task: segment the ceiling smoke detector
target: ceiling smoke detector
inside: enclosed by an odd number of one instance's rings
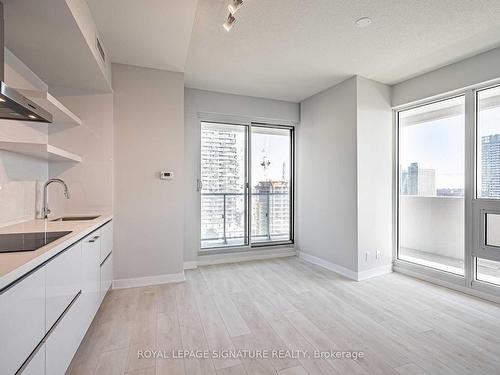
[[[231,14],[233,15],[240,9],[243,4],[243,0],[231,0],[230,4],[228,5],[228,9]]]
[[[236,21],[236,19],[231,12],[229,15],[226,22],[222,25],[227,32],[229,32],[233,26]]]
[[[371,25],[372,23],[372,22],[371,18],[367,17],[363,17],[355,21],[355,26],[359,28],[365,28]]]

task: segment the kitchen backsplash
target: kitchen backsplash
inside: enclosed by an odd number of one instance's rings
[[[4,226],[23,221],[34,219],[37,211],[41,207],[40,196],[41,198],[40,189],[42,182],[47,179],[47,162],[4,151],[0,151],[0,226]]]

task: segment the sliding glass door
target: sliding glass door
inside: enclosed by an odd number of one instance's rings
[[[210,123],[202,122],[201,127],[201,248],[215,248],[248,245],[247,215],[248,209],[247,190],[247,181],[248,127],[241,125]]]
[[[473,252],[474,262],[475,280],[492,285],[500,286],[500,86],[476,91],[476,121],[477,125],[476,154],[476,173],[477,177],[476,184],[476,197],[473,202],[475,222],[474,239],[475,248]]]
[[[201,195],[201,251],[208,251],[227,248],[241,248],[293,242],[293,128],[258,124],[238,125],[207,122],[201,122],[201,174],[199,190]]]
[[[292,238],[292,217],[291,213],[292,203],[292,172],[293,168],[292,159],[292,129],[287,128],[253,125],[251,141],[252,147],[251,169],[252,181],[252,199],[251,203],[252,211],[251,221],[252,225],[251,232],[252,244],[259,244],[283,242],[289,242]]]
[[[464,165],[465,159],[465,103],[464,96],[450,99],[399,112],[399,237],[398,258],[410,262],[457,274],[464,275],[464,197],[465,175]]]
[[[397,257],[394,265],[402,271],[415,272],[450,283],[500,296],[500,86],[464,90],[461,95],[397,111],[397,158],[398,162],[397,219]]]

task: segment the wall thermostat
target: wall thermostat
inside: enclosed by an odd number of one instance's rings
[[[172,180],[174,177],[174,173],[169,171],[160,171],[160,179],[165,180]]]

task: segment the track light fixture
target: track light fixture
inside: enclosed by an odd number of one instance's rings
[[[222,25],[227,32],[229,32],[233,26],[236,21],[236,19],[233,15],[232,13],[229,13],[228,17],[226,22]]]
[[[231,0],[228,6],[228,8],[229,12],[233,15],[240,9],[243,4],[243,0]]]

